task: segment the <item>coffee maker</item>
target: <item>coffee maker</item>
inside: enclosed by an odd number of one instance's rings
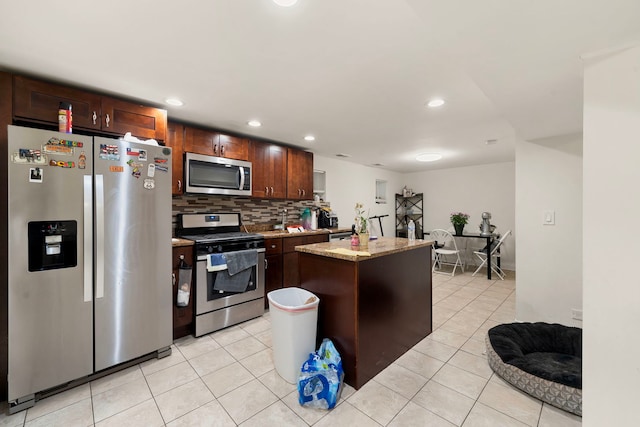
[[[480,234],[483,236],[488,236],[492,234],[492,225],[490,224],[491,214],[490,212],[483,212],[482,215],[482,222],[480,228]]]

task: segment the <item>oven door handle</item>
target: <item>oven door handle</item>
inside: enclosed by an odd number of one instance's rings
[[[200,255],[196,258],[198,262],[204,262],[207,260],[208,254],[206,255]],[[265,248],[257,248],[255,249],[258,253],[262,253],[266,251]],[[232,253],[230,252],[225,252],[228,253]],[[236,252],[238,251],[234,251],[232,252]]]

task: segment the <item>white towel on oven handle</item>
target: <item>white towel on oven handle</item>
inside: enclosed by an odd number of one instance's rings
[[[227,269],[226,258],[224,254],[211,254],[207,256],[207,271],[212,272],[225,270]]]

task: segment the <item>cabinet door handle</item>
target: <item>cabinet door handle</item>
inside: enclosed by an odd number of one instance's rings
[[[299,187],[298,191],[298,195],[301,196],[301,190]]]
[[[96,111],[93,111],[92,118],[93,125],[96,125],[97,118],[97,114]]]
[[[106,124],[106,127],[109,128],[110,118],[109,114],[106,114],[105,120]]]
[[[220,152],[222,157],[224,157],[225,146],[221,144],[220,145]]]
[[[302,189],[302,195],[303,197],[306,196],[306,190]]]
[[[271,246],[272,249],[276,248],[276,246],[277,245],[273,244]]]
[[[270,187],[271,195],[272,197],[274,194],[274,188],[272,187]]]
[[[175,273],[172,273],[172,286],[175,286],[176,284],[176,277]]]
[[[214,155],[217,155],[218,149],[218,148],[217,144],[214,144],[213,149]]]
[[[179,191],[183,190],[182,189],[182,184],[181,180],[177,180],[177,186]]]
[[[266,259],[264,260],[265,264],[265,270],[268,269],[268,260]]]

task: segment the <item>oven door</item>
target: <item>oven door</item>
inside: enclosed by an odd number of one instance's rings
[[[207,263],[207,255],[198,256],[196,270],[196,315],[202,314],[212,311],[232,306],[257,299],[264,298],[265,274],[265,248],[257,249],[258,255],[258,260],[256,265],[251,268],[251,273],[247,280],[247,284],[246,289],[242,292],[229,292],[214,289],[216,276],[223,272],[208,272],[206,267]]]

